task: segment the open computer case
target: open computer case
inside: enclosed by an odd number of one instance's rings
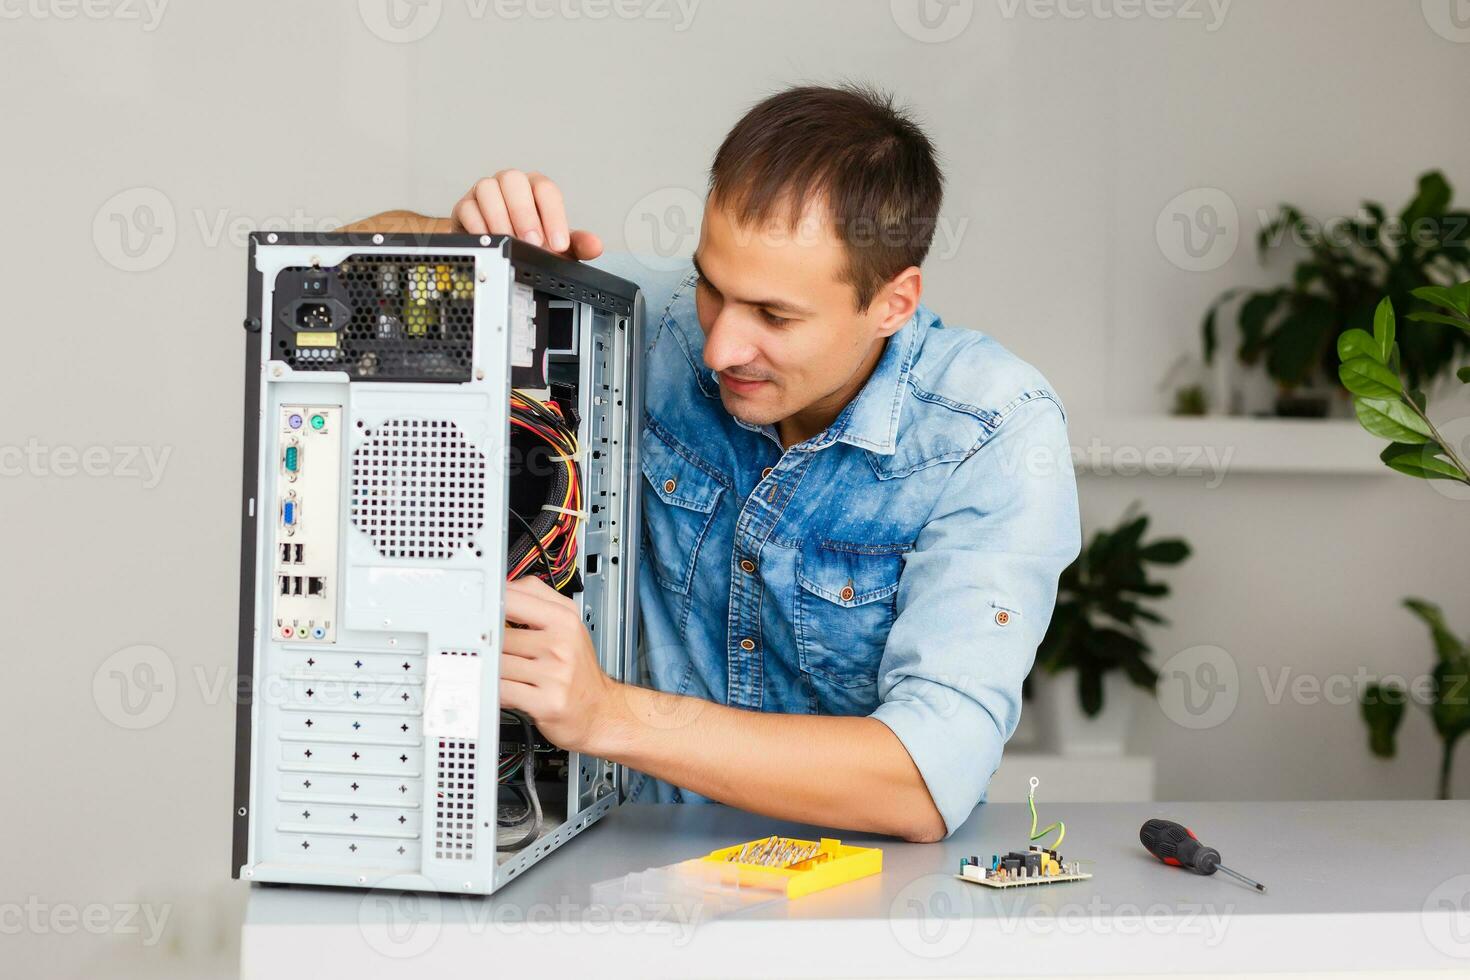
[[[523,716],[501,712],[497,689],[507,577],[535,574],[577,602],[604,669],[617,680],[631,675],[637,640],[638,450],[642,298],[635,284],[505,236],[259,233],[251,235],[248,266],[237,720],[232,875],[255,881],[490,894],[607,813],[623,795],[622,767],[550,745]]]

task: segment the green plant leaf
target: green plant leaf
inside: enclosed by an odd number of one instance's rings
[[[1124,667],[1126,674],[1133,684],[1152,693],[1156,690],[1159,677],[1158,672],[1144,660],[1140,658],[1134,658],[1125,662]]]
[[[1395,342],[1396,327],[1394,310],[1392,301],[1386,297],[1379,303],[1374,315],[1373,339],[1377,342],[1382,355],[1376,359],[1381,363],[1386,363]]]
[[[1187,559],[1191,553],[1189,545],[1180,538],[1159,540],[1149,543],[1140,550],[1139,555],[1141,561],[1158,564],[1177,564]]]
[[[1435,727],[1441,738],[1447,742],[1453,742],[1470,731],[1470,663],[1463,658],[1438,663],[1432,673],[1435,683],[1435,700],[1431,712]]]
[[[1432,434],[1428,424],[1399,399],[1380,399],[1358,398],[1354,400],[1355,413],[1362,427],[1372,434],[1398,443],[1411,444],[1420,444],[1430,441]]]
[[[1470,320],[1429,312],[1417,312],[1409,315],[1408,319],[1415,322],[1419,322],[1446,325],[1470,332]]]
[[[1221,294],[1210,306],[1202,323],[1203,355],[1206,364],[1211,364],[1218,347],[1217,319],[1220,309],[1242,291],[1238,288],[1232,288]]]
[[[1376,360],[1366,357],[1356,357],[1339,365],[1339,376],[1344,386],[1352,393],[1364,398],[1395,399],[1401,394],[1402,388],[1398,377]]]
[[[1455,464],[1442,456],[1443,450],[1437,443],[1429,442],[1421,445],[1413,444],[1394,443],[1384,449],[1379,458],[1393,469],[1404,474],[1424,479],[1447,479],[1464,482],[1467,478]]]
[[[1128,660],[1139,657],[1149,652],[1147,645],[1136,636],[1106,627],[1095,629],[1092,636],[1093,651],[1100,662],[1115,666],[1123,666]]]
[[[1406,392],[1408,399],[1422,412],[1426,411],[1427,402],[1427,398],[1421,390],[1413,389]]]
[[[1102,672],[1091,664],[1078,666],[1078,694],[1082,709],[1088,717],[1095,717],[1103,708]]]
[[[1439,171],[1429,171],[1419,177],[1417,194],[1401,214],[1400,219],[1405,227],[1412,230],[1415,223],[1421,219],[1441,215],[1449,205],[1453,195],[1450,185]]]
[[[1337,348],[1339,359],[1345,362],[1357,357],[1365,357],[1386,364],[1387,360],[1382,354],[1379,344],[1367,331],[1355,328],[1343,332],[1337,339]]]
[[[1470,316],[1470,281],[1453,286],[1426,286],[1414,289],[1410,292],[1414,297],[1437,306],[1445,308],[1466,316]]]
[[[1271,377],[1284,385],[1296,386],[1309,380],[1323,353],[1332,349],[1332,341],[1337,332],[1337,313],[1329,302],[1316,296],[1298,297],[1290,306],[1274,332],[1267,337],[1266,366]]]
[[[1463,383],[1470,384],[1470,366],[1466,366],[1460,368],[1457,372],[1458,379]]]
[[[1464,646],[1448,627],[1439,606],[1422,599],[1411,597],[1403,600],[1403,605],[1413,613],[1429,627],[1438,659],[1443,662],[1464,658],[1467,654]]]
[[[1254,293],[1241,306],[1238,320],[1243,349],[1258,351],[1264,346],[1268,321],[1288,292],[1282,288],[1274,291]]]
[[[1388,689],[1376,682],[1366,686],[1361,696],[1360,705],[1362,716],[1368,727],[1370,749],[1375,756],[1392,759],[1396,753],[1396,733],[1405,713],[1405,705],[1401,696],[1395,697],[1386,696]]]
[[[1159,625],[1167,624],[1167,620],[1136,602],[1120,597],[1099,601],[1099,608],[1110,617],[1126,625],[1132,625],[1135,619]]]

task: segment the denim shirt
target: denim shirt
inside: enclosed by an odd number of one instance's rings
[[[665,303],[646,275],[634,275],[645,287],[644,411],[641,446],[643,540],[638,584],[645,679],[658,689],[758,712],[873,716],[891,729],[913,759],[950,834],[962,824],[984,795],[1021,710],[1021,688],[1053,610],[1059,573],[1079,554],[1080,535],[1076,490],[1062,406],[1041,374],[980,332],[948,328],[926,307],[889,339],[869,380],[826,430],[783,451],[775,426],[755,426],[734,418],[722,407],[716,377],[704,364],[691,274]],[[704,802],[699,795],[634,772],[628,796],[637,801]]]

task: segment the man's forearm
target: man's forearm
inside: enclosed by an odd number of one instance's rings
[[[875,718],[772,714],[733,708],[695,698],[670,695],[629,685],[616,685],[622,706],[595,736],[589,751],[734,807],[783,819],[888,834],[919,842],[942,839],[946,828],[921,775],[897,735]]]
[[[343,227],[338,231],[350,233],[421,234],[448,233],[458,230],[451,219],[430,217],[406,210],[389,210],[352,223]]]

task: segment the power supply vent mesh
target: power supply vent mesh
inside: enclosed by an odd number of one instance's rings
[[[474,257],[357,254],[336,266],[321,270],[329,277],[324,298],[346,313],[345,322],[336,325],[338,343],[323,345],[314,332],[293,329],[290,315],[297,281],[306,281],[311,269],[286,269],[278,281],[276,300],[288,322],[277,323],[275,333],[276,355],[299,371],[345,371],[350,377],[368,380],[469,381],[473,362],[473,330],[476,277]]]
[[[351,515],[354,525],[366,532],[381,555],[391,558],[448,559],[483,527],[487,463],[485,457],[465,440],[454,422],[432,419],[393,419],[364,431],[364,441],[353,453]]]

